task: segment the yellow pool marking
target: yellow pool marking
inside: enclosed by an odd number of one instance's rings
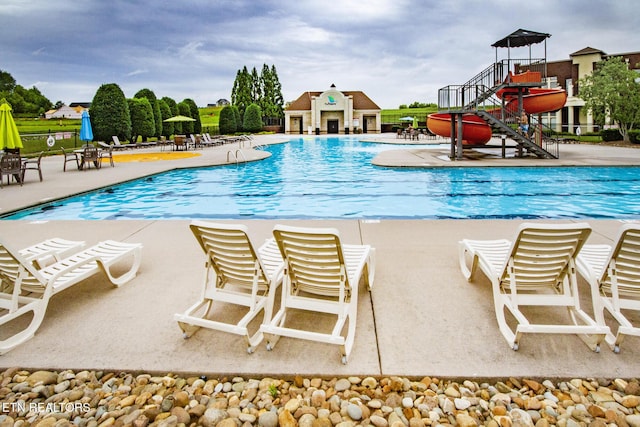
[[[148,153],[141,153],[119,154],[113,154],[114,162],[145,162],[165,160],[176,160],[200,156],[200,153],[188,152],[152,152]]]

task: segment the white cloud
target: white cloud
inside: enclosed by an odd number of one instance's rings
[[[383,108],[393,108],[402,103],[437,101],[437,89],[445,85],[462,83],[492,63],[496,53],[491,44],[519,28],[550,33],[546,48],[549,60],[567,59],[569,54],[587,46],[601,49],[608,53],[640,51],[640,35],[635,31],[637,6],[635,0],[620,0],[612,4],[595,0],[544,0],[515,6],[511,0],[462,1],[402,0],[341,1],[333,4],[318,0],[219,0],[214,3],[204,0],[171,1],[167,0],[58,1],[38,0],[4,0],[0,13],[0,26],[3,30],[3,71],[9,72],[23,86],[32,81],[43,82],[38,88],[52,101],[89,101],[102,83],[118,83],[128,97],[143,88],[149,88],[159,96],[169,96],[177,100],[191,98],[201,105],[229,96],[237,70],[245,66],[260,70],[263,64],[276,66],[286,100],[292,100],[307,90],[323,90],[333,83],[343,90],[363,90]],[[506,50],[499,49],[499,58],[506,56]]]

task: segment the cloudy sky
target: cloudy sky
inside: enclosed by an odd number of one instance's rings
[[[437,90],[443,86],[463,83],[495,61],[496,50],[490,45],[519,28],[552,34],[546,44],[548,61],[568,59],[569,54],[588,46],[610,54],[640,51],[640,33],[638,26],[640,3],[636,0],[538,0],[529,2],[502,0],[130,0],[2,0],[0,4],[0,69],[8,72],[26,89],[35,86],[54,103],[59,100],[65,103],[91,101],[100,84],[117,83],[129,98],[142,88],[149,88],[159,97],[168,96],[178,101],[191,97],[200,107],[229,96],[237,71],[243,67],[261,69],[264,64],[275,65],[286,101],[292,101],[305,91],[322,91],[334,83],[340,90],[363,90],[382,108],[393,108],[416,101],[437,103]],[[511,49],[511,58],[528,58],[528,48]],[[532,57],[544,57],[544,43],[532,47]],[[498,59],[507,58],[507,49],[498,49]]]

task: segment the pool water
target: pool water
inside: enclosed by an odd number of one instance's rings
[[[355,138],[336,138],[303,138],[265,147],[273,155],[266,160],[237,165],[175,170],[58,201],[51,202],[6,216],[2,219],[54,220],[60,219],[110,220],[115,219],[251,219],[418,219],[551,218],[640,218],[640,167],[501,167],[389,168],[373,166],[370,161],[381,151],[409,148],[405,146],[360,142]]]

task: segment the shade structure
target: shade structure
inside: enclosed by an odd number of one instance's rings
[[[89,115],[87,111],[88,110],[84,110],[82,114],[80,134],[80,140],[88,142],[93,140],[93,135],[92,128]]]
[[[178,115],[164,120],[164,122],[181,122],[196,121],[195,119],[182,115]]]
[[[12,115],[12,107],[7,103],[3,101],[0,105],[0,149],[14,149],[23,147],[19,132]]]
[[[550,34],[537,32],[523,29],[518,29],[518,30],[498,41],[492,44],[492,47],[504,47],[508,48],[513,47],[521,47],[539,43],[550,37]]]

